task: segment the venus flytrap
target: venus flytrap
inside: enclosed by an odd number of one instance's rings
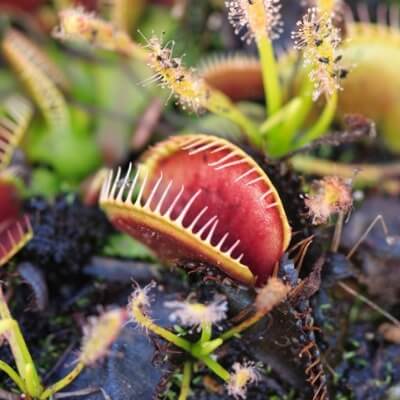
[[[60,87],[65,89],[67,84],[57,66],[48,59],[44,51],[18,30],[12,28],[7,30],[1,42],[1,50],[6,60],[44,116],[45,122],[42,126],[42,132],[27,137],[27,144],[25,148],[29,158],[35,161],[46,162],[53,166],[60,175],[70,180],[77,180],[92,170],[100,161],[99,152],[88,132],[79,129],[79,123],[74,125],[75,118]],[[51,153],[47,150],[51,148]]]
[[[6,34],[2,42],[1,47],[3,53],[6,59],[28,91],[42,112],[49,126],[58,133],[66,131],[70,129],[70,117],[68,108],[64,97],[53,78],[54,74],[48,74],[49,70],[44,63],[39,60],[41,54],[40,49],[21,33],[11,28]]]
[[[3,290],[0,287],[0,336],[6,340],[9,345],[15,361],[16,366],[16,370],[3,361],[0,361],[0,371],[3,371],[16,385],[21,393],[28,398],[32,399],[43,400],[51,398],[54,394],[60,391],[70,384],[82,371],[86,367],[90,367],[107,354],[108,349],[116,338],[126,321],[127,315],[126,310],[120,309],[109,311],[97,318],[91,320],[89,325],[85,332],[80,353],[73,369],[65,376],[58,381],[46,388],[43,384],[17,321],[13,319],[4,296]]]
[[[33,113],[33,108],[30,102],[22,97],[13,95],[9,97],[4,103],[3,111],[0,121],[0,267],[4,266],[33,236],[32,228],[28,217],[21,216],[21,199],[23,191],[23,185],[13,167],[10,167],[11,160],[17,147],[20,145],[30,124]]]

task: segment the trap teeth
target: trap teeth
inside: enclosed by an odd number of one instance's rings
[[[24,215],[21,219],[13,221],[0,233],[0,266],[2,266],[8,262],[18,251],[24,247],[27,242],[32,239],[33,235],[32,228],[28,217]]]
[[[130,165],[124,179],[120,169],[115,176],[111,173],[104,183],[100,203],[114,225],[151,248],[162,259],[170,263],[178,263],[184,261],[198,261],[214,265],[232,278],[247,285],[262,284],[271,275],[275,265],[287,247],[291,234],[289,225],[278,194],[267,176],[254,160],[232,143],[214,136],[202,135],[184,135],[170,138],[160,143],[144,154],[134,174]],[[134,199],[133,193],[138,193]]]

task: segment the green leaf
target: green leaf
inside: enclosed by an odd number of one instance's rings
[[[155,259],[154,255],[150,251],[150,250],[129,236],[124,234],[114,234],[109,237],[108,241],[103,250],[103,254],[107,256],[116,256],[124,258],[130,258],[149,261],[154,261]]]
[[[27,193],[28,196],[35,196],[39,195],[47,198],[51,198],[60,192],[60,181],[56,175],[51,171],[45,168],[37,168],[32,172],[31,183]]]

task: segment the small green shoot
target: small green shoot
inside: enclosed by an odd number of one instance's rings
[[[145,330],[151,332],[184,351],[195,360],[202,363],[225,383],[229,393],[245,393],[247,384],[257,381],[253,363],[242,366],[237,363],[233,366],[232,374],[218,362],[214,352],[222,345],[230,339],[241,333],[265,317],[273,308],[286,299],[290,289],[279,278],[270,278],[266,286],[259,291],[254,303],[255,312],[239,324],[217,336],[213,337],[213,327],[226,318],[227,302],[222,298],[216,298],[207,305],[187,300],[182,302],[178,301],[166,302],[165,306],[174,310],[169,317],[173,321],[180,321],[181,324],[199,332],[199,337],[197,341],[193,342],[155,323],[150,316],[151,300],[149,293],[156,285],[152,283],[144,288],[137,287],[133,293],[128,308],[132,321]],[[188,384],[191,372],[191,361],[189,360],[184,366],[180,400],[185,400],[190,390]]]

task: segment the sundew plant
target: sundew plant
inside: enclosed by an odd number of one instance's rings
[[[340,47],[342,36],[340,29],[335,24],[335,13],[334,4],[327,6],[323,1],[309,8],[306,14],[297,24],[296,29],[292,34],[295,48],[302,54],[304,66],[308,77],[297,96],[289,99],[285,98],[277,58],[274,51],[273,42],[283,31],[280,2],[274,0],[268,1],[254,0],[252,1],[226,1],[228,17],[237,35],[248,44],[255,42],[259,53],[264,87],[267,119],[260,124],[254,122],[241,111],[224,93],[208,84],[206,79],[193,69],[185,65],[183,58],[174,53],[175,40],[164,41],[162,36],[143,37],[145,44],[141,47],[117,28],[80,9],[67,10],[60,13],[60,24],[54,35],[61,40],[87,41],[98,47],[118,52],[128,57],[143,60],[154,73],[146,82],[158,84],[170,91],[170,97],[175,97],[182,107],[198,114],[207,111],[225,117],[238,125],[251,144],[273,158],[282,156],[319,138],[326,132],[335,115],[338,93],[342,87],[341,82],[347,76],[348,70],[344,68]],[[325,105],[318,119],[308,129],[303,125],[312,107],[312,102],[323,98]]]

